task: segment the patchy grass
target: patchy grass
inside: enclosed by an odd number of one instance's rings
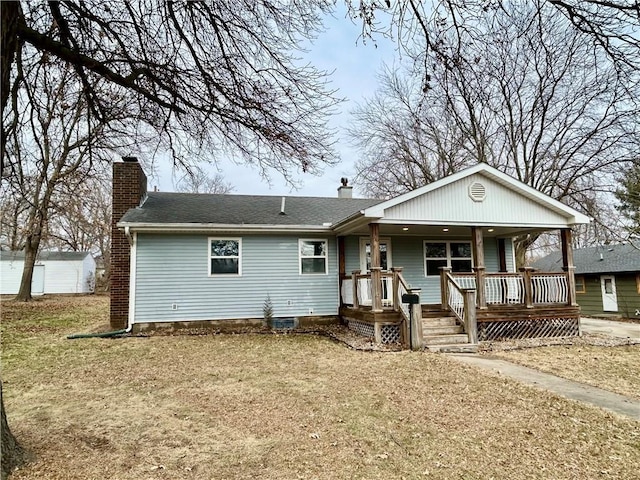
[[[610,347],[589,345],[562,345],[516,350],[493,352],[495,356],[562,377],[608,390],[617,393],[640,399],[640,344]]]
[[[6,406],[12,429],[22,443],[37,455],[37,461],[14,473],[14,479],[198,479],[203,478],[320,479],[464,479],[507,478],[530,479],[637,478],[637,466],[640,461],[640,424],[601,410],[554,396],[452,361],[443,355],[411,352],[387,353],[354,351],[320,337],[291,335],[221,335],[65,340],[67,333],[93,330],[106,322],[107,300],[99,297],[47,300],[31,305],[3,304],[3,374]]]

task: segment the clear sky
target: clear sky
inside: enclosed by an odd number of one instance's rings
[[[230,162],[219,162],[218,166],[226,181],[234,186],[233,193],[246,194],[320,196],[336,197],[341,177],[347,177],[356,190],[356,196],[363,196],[352,181],[354,174],[353,167],[358,155],[357,150],[350,146],[350,140],[345,130],[350,123],[350,112],[356,104],[373,95],[377,87],[376,75],[384,63],[392,65],[397,54],[393,42],[380,36],[376,37],[375,45],[370,39],[364,42],[360,36],[362,26],[346,17],[346,9],[343,4],[339,3],[334,17],[327,17],[325,23],[326,31],[320,34],[304,57],[318,68],[332,72],[330,88],[338,89],[336,96],[347,99],[338,108],[329,125],[337,131],[336,148],[340,156],[340,163],[334,167],[326,168],[322,177],[304,173],[296,176],[302,187],[294,191],[277,172],[271,172],[271,186],[261,178],[257,170],[247,167],[237,166]],[[150,188],[157,186],[162,191],[173,191],[170,160],[159,160],[157,165],[159,175],[149,179]],[[209,166],[212,177],[216,170],[216,166]]]

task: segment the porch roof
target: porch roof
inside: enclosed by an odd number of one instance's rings
[[[527,232],[567,228],[577,224],[589,223],[589,218],[576,210],[485,164],[479,164],[415,190],[386,201],[375,204],[333,225],[334,230],[342,234],[364,232],[368,223],[381,223],[381,233],[398,233],[404,228],[411,226],[414,233],[442,234],[443,230],[454,236],[456,230],[462,231],[471,226],[485,227],[495,236],[511,236]]]

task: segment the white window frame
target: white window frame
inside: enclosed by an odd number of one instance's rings
[[[222,277],[226,278],[233,277],[238,277],[242,276],[242,237],[209,237],[207,242],[208,254],[208,277]],[[238,256],[213,256],[211,250],[211,245],[212,241],[238,241]],[[238,273],[213,273],[212,270],[211,260],[217,258],[238,258]]]
[[[298,238],[298,259],[299,275],[328,275],[329,271],[329,243],[328,239],[324,238]],[[324,272],[315,272],[311,273],[303,272],[302,265],[302,258],[323,258],[325,261],[325,267]],[[325,246],[325,255],[321,255],[305,256],[302,255],[302,246],[303,242],[324,242]]]
[[[427,275],[427,260],[446,259],[448,268],[451,268],[451,264],[452,260],[471,260],[471,267],[473,268],[474,264],[472,242],[468,240],[447,240],[432,239],[428,240],[423,240],[423,260],[424,276],[428,278],[433,278],[438,275]],[[446,257],[426,257],[426,243],[444,243],[446,247]],[[470,245],[472,253],[470,257],[451,257],[451,243],[465,243]]]
[[[366,245],[371,243],[370,237],[360,237],[359,242],[360,268],[363,273],[368,272],[366,268],[367,263],[366,260]],[[379,243],[385,243],[387,246],[387,264],[388,270],[386,271],[390,271],[393,265],[392,260],[392,248],[391,237],[379,237]]]

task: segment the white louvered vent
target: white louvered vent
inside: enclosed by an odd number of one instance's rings
[[[485,187],[482,183],[478,182],[474,182],[469,185],[469,195],[471,199],[477,202],[482,202],[486,197],[486,191]]]

